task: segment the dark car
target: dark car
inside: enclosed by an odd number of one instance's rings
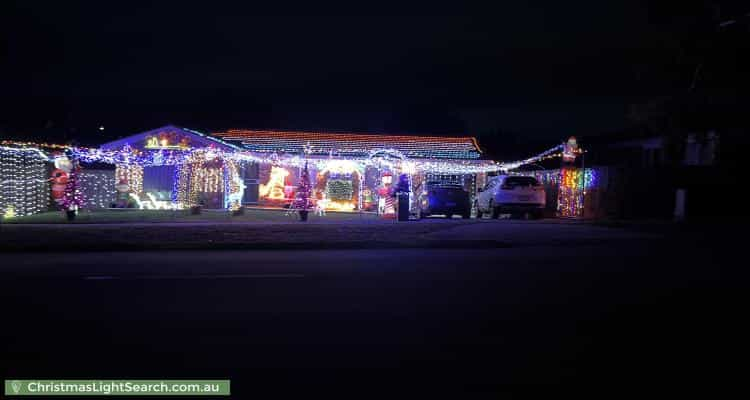
[[[428,182],[425,186],[419,198],[418,216],[421,218],[432,215],[444,215],[448,218],[452,218],[453,215],[460,215],[464,218],[470,218],[471,210],[470,194],[459,185],[432,183]]]

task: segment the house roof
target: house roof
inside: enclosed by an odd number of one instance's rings
[[[411,136],[403,135],[351,133],[298,131],[232,129],[227,131],[211,133],[212,135],[228,142],[235,143],[250,151],[264,152],[303,153],[306,147],[311,154],[327,155],[332,153],[336,155],[349,156],[364,156],[373,151],[394,149],[411,158],[464,159],[478,159],[481,155],[481,151],[474,137]]]

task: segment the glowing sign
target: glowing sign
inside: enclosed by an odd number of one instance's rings
[[[325,210],[340,211],[352,211],[357,207],[353,201],[330,201],[326,200],[323,206]]]
[[[182,138],[179,142],[174,135],[160,135],[158,136],[151,136],[146,139],[146,143],[144,148],[149,149],[162,149],[183,150],[189,148],[188,138]]]
[[[139,205],[139,209],[158,210],[179,210],[183,209],[182,203],[159,200],[151,193],[145,193],[149,200],[141,200],[139,196],[133,193],[129,193],[129,196]]]

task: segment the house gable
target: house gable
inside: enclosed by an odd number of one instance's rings
[[[195,148],[215,147],[230,151],[239,149],[241,148],[218,138],[196,131],[171,125],[167,125],[159,128],[103,144],[99,147],[104,150],[115,150],[120,149],[127,145],[140,150],[187,150]]]

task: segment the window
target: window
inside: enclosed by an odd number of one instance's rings
[[[534,177],[518,176],[513,176],[511,177],[507,177],[504,182],[504,186],[516,187],[535,186],[539,185],[538,181]]]

